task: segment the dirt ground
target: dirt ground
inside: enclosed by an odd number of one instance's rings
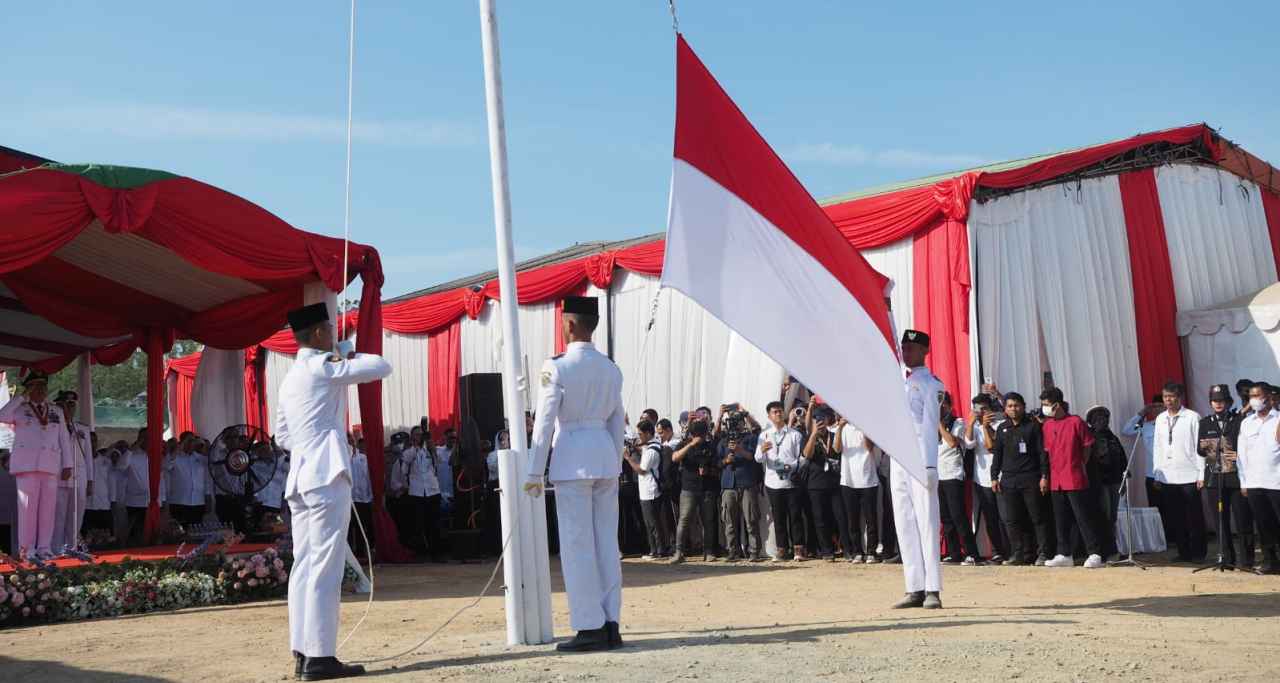
[[[903,592],[900,567],[822,563],[733,565],[693,563],[677,567],[626,560],[623,627],[627,648],[607,653],[558,657],[550,646],[506,647],[501,597],[486,598],[418,651],[394,662],[370,665],[372,681],[442,681],[892,680],[1191,680],[1274,681],[1280,679],[1280,577],[1190,572],[1189,566],[1092,570],[1021,567],[944,567],[943,611],[886,609]],[[284,602],[193,610],[0,632],[0,681],[291,681]],[[492,564],[383,567],[377,572],[377,598],[369,618],[341,656],[353,660],[391,654],[419,640],[480,591]],[[555,559],[553,614],[558,636],[568,636],[567,610]],[[343,603],[343,635],[366,609],[361,596],[348,596]]]

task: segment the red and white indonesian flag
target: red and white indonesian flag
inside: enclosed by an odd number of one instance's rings
[[[858,427],[921,482],[927,479],[917,433],[910,415],[885,293],[887,282],[837,230],[830,219],[732,101],[680,35],[677,39],[677,101],[674,162],[662,284],[684,293],[784,367]]]

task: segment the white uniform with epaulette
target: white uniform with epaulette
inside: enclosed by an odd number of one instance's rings
[[[280,446],[292,452],[284,496],[291,510],[294,563],[288,591],[291,649],[308,657],[334,657],[336,649],[342,575],[347,552],[346,537],[351,509],[352,479],[343,408],[348,386],[383,379],[391,374],[392,368],[381,356],[360,353],[349,359],[310,348],[301,348],[280,387],[275,439]]]
[[[938,430],[943,383],[924,366],[910,369],[905,380],[911,414],[917,430],[920,448],[927,468],[928,485],[920,483],[892,458],[890,465],[890,485],[896,530],[907,593],[941,592],[940,535],[940,519],[938,503]]]
[[[571,342],[563,355],[545,361],[540,375],[541,386],[530,453],[528,481],[541,483],[550,452],[554,449],[548,478],[555,488],[561,564],[569,603],[571,626],[575,631],[594,630],[620,618],[622,579],[618,541],[618,488],[625,422],[622,401],[622,374],[615,364],[588,342]]]
[[[52,543],[54,550],[60,550],[64,547],[75,548],[79,530],[82,526],[87,500],[87,484],[94,479],[94,457],[89,426],[74,421],[68,428],[73,456],[73,475],[71,479],[59,480]]]
[[[58,482],[63,471],[73,467],[73,447],[61,411],[47,402],[32,404],[25,397],[21,399],[13,398],[0,409],[0,422],[13,426],[14,436],[9,469],[16,480],[18,501],[19,547],[29,552],[49,555],[53,538]]]

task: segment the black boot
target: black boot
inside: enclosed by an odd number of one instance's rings
[[[907,592],[904,598],[900,601],[892,606],[893,609],[902,609],[922,607],[925,601],[925,591]]]
[[[316,681],[358,676],[365,674],[364,666],[344,664],[334,657],[305,657],[300,680],[307,681]]]
[[[556,651],[572,653],[602,651],[609,649],[609,639],[607,626],[602,628],[579,631],[571,640],[557,644]]]
[[[295,661],[295,680],[300,680],[303,671],[304,662],[305,658],[303,654],[297,651],[292,651],[292,655]]]
[[[610,621],[606,621],[605,626],[608,639],[608,645],[609,649],[618,649],[625,646],[620,634],[620,626],[618,622]]]

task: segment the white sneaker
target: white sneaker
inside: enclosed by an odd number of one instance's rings
[[[1092,569],[1101,568],[1105,566],[1104,562],[1101,556],[1097,554],[1091,554],[1086,560],[1083,565],[1085,568]]]
[[[652,561],[658,558],[655,557],[657,556],[647,554],[643,555],[640,559],[643,561]]]
[[[1064,555],[1059,554],[1053,558],[1046,561],[1044,566],[1049,567],[1070,567],[1074,566],[1074,562],[1072,558]]]

